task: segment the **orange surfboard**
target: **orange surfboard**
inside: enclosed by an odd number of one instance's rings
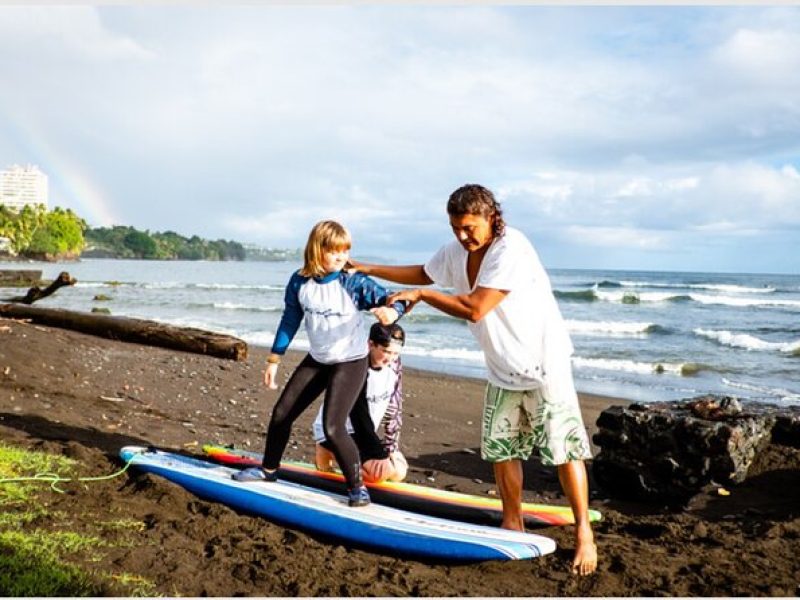
[[[387,481],[378,483],[366,483],[374,502],[423,514],[478,523],[499,525],[502,519],[502,505],[500,500],[408,483]],[[339,473],[318,471],[312,464],[290,461],[282,461],[279,471],[279,478],[316,488],[343,493],[345,489],[344,477]],[[523,503],[522,508],[526,526],[565,525],[574,523],[574,517],[570,507],[531,503]],[[261,465],[262,454],[216,445],[205,445],[202,450],[211,458],[226,465],[244,467]],[[590,521],[599,521],[602,517],[598,511],[590,510]]]

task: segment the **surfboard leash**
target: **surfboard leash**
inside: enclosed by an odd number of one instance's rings
[[[64,489],[59,488],[57,484],[61,483],[78,482],[90,482],[108,480],[118,477],[127,471],[132,461],[128,460],[122,469],[108,475],[92,477],[80,477],[74,478],[61,476],[56,473],[44,472],[38,473],[34,476],[26,477],[6,478],[0,479],[0,485],[12,483],[37,482],[50,482],[50,486],[52,490],[58,493],[66,493]]]

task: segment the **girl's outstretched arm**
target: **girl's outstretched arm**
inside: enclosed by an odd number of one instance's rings
[[[389,293],[382,285],[363,273],[342,273],[343,285],[353,300],[356,306],[361,310],[369,310],[385,325],[392,323],[406,312],[406,304],[400,301],[387,303]]]

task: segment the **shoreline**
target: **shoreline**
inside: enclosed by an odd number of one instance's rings
[[[42,485],[40,506],[47,510],[33,522],[20,524],[21,532],[75,531],[109,541],[112,537],[102,524],[122,519],[140,525],[126,533],[127,544],[106,546],[94,554],[90,569],[130,574],[153,583],[153,593],[168,596],[470,596],[477,597],[536,596],[792,596],[799,593],[800,569],[793,557],[800,555],[800,450],[790,455],[785,451],[724,497],[712,489],[702,492],[681,510],[671,511],[662,506],[617,500],[593,483],[590,465],[590,506],[604,516],[594,527],[600,558],[597,574],[582,579],[569,574],[575,535],[572,527],[544,527],[534,532],[556,540],[556,553],[534,560],[453,565],[407,560],[348,547],[202,500],[159,477],[130,471],[119,477],[84,484],[70,483],[62,495]],[[0,442],[77,459],[78,475],[96,477],[119,471],[118,451],[124,445],[149,445],[201,457],[201,445],[213,442],[261,452],[268,420],[279,393],[264,389],[262,378],[267,351],[253,346],[247,360],[239,362],[99,338],[71,331],[0,319]],[[407,367],[404,371],[404,421],[400,445],[409,462],[408,482],[497,498],[492,467],[478,456],[484,380],[429,372]],[[524,501],[566,506],[556,472],[533,457],[524,463]],[[313,461],[312,407],[297,420],[284,456],[288,460]],[[601,409],[627,400],[579,393],[590,439]],[[283,362],[277,379],[282,387],[303,353],[292,351]]]
[[[416,366],[409,366],[405,355],[401,353],[404,374],[411,374],[415,377],[424,378],[439,378],[456,381],[465,380],[485,388],[486,378],[473,375],[434,369],[427,369]],[[578,384],[576,378],[576,390],[581,404],[585,401],[590,403],[595,411],[600,406],[609,406],[615,404],[622,404],[626,405],[642,401],[620,395],[614,395],[598,393],[577,389]],[[294,357],[294,361],[298,362],[308,351],[288,349],[286,355]],[[247,342],[248,346],[251,350],[257,349],[259,353],[269,354],[270,346],[266,346]],[[425,357],[415,356],[417,360]]]
[[[482,409],[486,379],[412,367],[403,364],[403,382],[404,396],[414,398],[420,397],[415,387],[465,390],[463,405],[449,407],[454,414],[467,420],[473,420],[479,437],[480,432],[478,426]],[[593,455],[599,450],[591,439],[597,430],[596,421],[601,411],[610,406],[632,404],[637,400],[578,391],[578,396]],[[281,366],[282,376],[287,377],[307,353],[306,351],[288,349],[286,359]],[[263,364],[270,349],[267,347],[248,344],[251,351],[248,361],[253,358],[252,350],[256,349],[257,361]],[[413,391],[406,390],[408,380]],[[477,413],[477,420],[473,419]],[[473,415],[472,419],[468,415]]]
[[[554,292],[567,295],[558,301],[576,347],[573,359],[573,371],[578,391],[641,402],[677,400],[707,393],[730,395],[758,402],[800,402],[796,383],[786,367],[786,350],[798,341],[789,309],[799,302],[797,277],[780,281],[759,277],[710,275],[699,279],[645,272],[559,269],[552,277]],[[65,291],[56,303],[67,309],[88,311],[96,306],[91,296],[101,287],[112,300],[103,305],[114,313],[228,332],[256,344],[270,344],[277,325],[288,271],[293,268],[291,262],[264,263],[191,261],[178,265],[161,261],[90,259],[67,270],[80,281],[74,289]],[[480,377],[484,370],[482,358],[466,328],[419,307],[416,317],[412,314],[404,321],[410,338],[405,351],[405,364],[467,377]],[[641,302],[635,306],[620,302],[626,292],[640,295]],[[46,276],[57,269],[57,265],[45,269]]]

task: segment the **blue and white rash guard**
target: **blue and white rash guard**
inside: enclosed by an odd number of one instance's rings
[[[285,295],[285,307],[272,348],[272,353],[284,355],[304,318],[306,332],[309,340],[311,357],[319,363],[330,364],[359,359],[368,354],[368,330],[360,311],[385,305],[388,294],[386,289],[369,277],[361,273],[349,274],[339,270],[324,277],[309,278],[294,272],[287,285]],[[401,316],[405,310],[405,303],[397,302],[392,305]]]

